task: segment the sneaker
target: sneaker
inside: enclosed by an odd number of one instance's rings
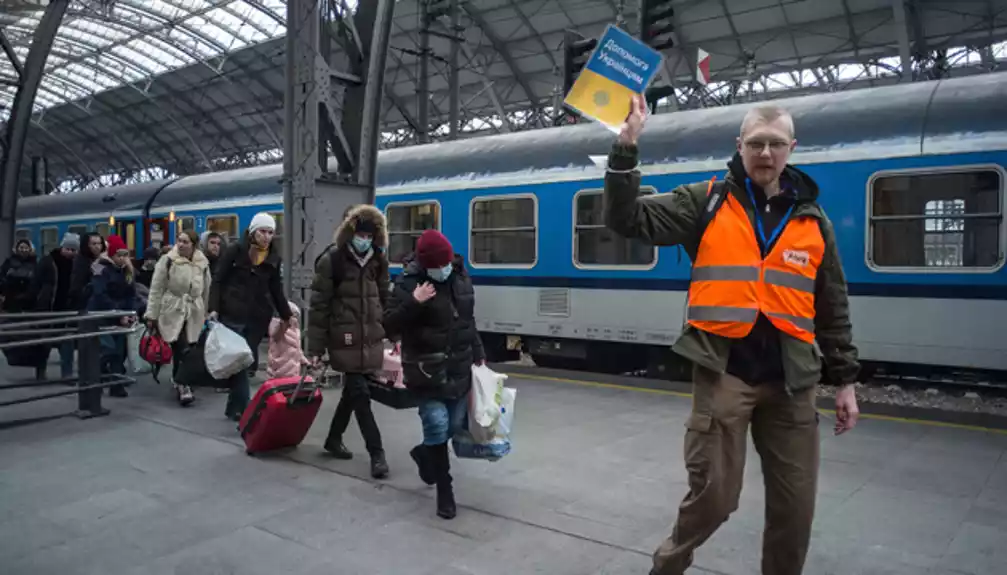
[[[187,406],[191,404],[194,400],[194,396],[192,391],[190,387],[185,385],[180,385],[177,387],[178,399],[179,403],[183,406]]]

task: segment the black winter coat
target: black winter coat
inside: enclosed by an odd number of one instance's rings
[[[257,342],[266,334],[275,309],[282,319],[287,320],[292,316],[284,294],[280,274],[281,257],[272,243],[262,264],[254,266],[249,256],[250,239],[247,233],[242,241],[229,245],[219,258],[210,288],[208,313],[217,312],[220,322],[232,328],[244,328],[249,339]]]
[[[31,291],[35,296],[34,307],[35,311],[62,311],[73,310],[72,303],[70,299],[70,287],[74,258],[66,258],[61,253],[61,248],[56,248],[41,260],[36,270]]]
[[[38,260],[35,255],[23,256],[15,254],[6,259],[0,267],[0,294],[4,296],[3,311],[10,313],[18,313],[32,310],[30,289]]]
[[[80,243],[81,249],[75,257],[73,263],[69,291],[69,300],[68,309],[80,311],[87,308],[89,300],[89,287],[93,273],[92,267],[99,256],[93,256],[89,249],[90,238],[99,235],[95,232],[80,233]]]
[[[461,257],[455,255],[452,274],[445,283],[433,282],[416,262],[406,258],[403,272],[397,277],[390,301],[384,313],[384,324],[386,332],[391,339],[401,339],[403,362],[419,355],[448,351],[448,385],[441,389],[415,391],[420,397],[431,399],[456,399],[466,396],[471,386],[471,370],[473,363],[485,361],[485,352],[474,320],[475,296],[472,284]],[[423,304],[417,303],[412,294],[415,288],[423,282],[432,282],[436,289],[435,296]],[[404,382],[408,388],[410,384],[407,378]]]

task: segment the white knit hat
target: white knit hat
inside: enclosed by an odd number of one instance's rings
[[[275,231],[276,227],[275,219],[269,214],[264,212],[260,212],[254,216],[248,228],[250,234],[259,229],[267,228]]]

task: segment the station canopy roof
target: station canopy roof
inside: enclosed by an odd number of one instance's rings
[[[50,182],[63,191],[280,161],[282,146],[286,1],[279,0],[72,0],[51,51],[37,101],[25,157],[46,157]],[[675,96],[662,101],[663,112],[792,95],[999,70],[1007,56],[1007,0],[673,0],[676,47],[665,50],[665,66],[655,85],[673,87]],[[610,23],[619,22],[634,35],[638,30],[637,0],[462,0],[460,4],[460,116],[462,137],[552,126],[561,99],[562,43],[565,29],[596,37]],[[383,110],[383,143],[386,147],[416,144],[419,0],[397,1],[386,71]],[[432,139],[448,137],[450,20],[446,15],[433,23],[429,78]],[[15,56],[23,63],[46,0],[13,0],[0,7],[0,26]],[[5,119],[16,92],[16,67],[0,56],[0,120]],[[711,55],[712,82],[704,87],[695,81],[696,52],[700,48]],[[323,5],[352,12],[358,0],[322,0]],[[901,74],[903,54],[911,55],[913,74]]]

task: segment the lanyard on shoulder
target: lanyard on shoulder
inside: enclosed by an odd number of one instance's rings
[[[787,223],[794,208],[794,202],[790,205],[778,224],[774,229],[768,239],[766,238],[762,219],[751,186],[751,182],[749,178],[745,178],[746,190],[753,206],[757,233],[762,242],[763,252],[768,252],[770,247]]]

